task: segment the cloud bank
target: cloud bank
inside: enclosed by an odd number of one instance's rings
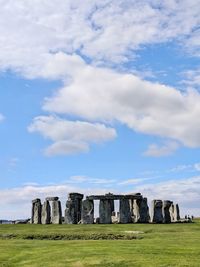
[[[98,179],[81,176],[72,177],[66,184],[55,185],[36,185],[32,184],[10,189],[0,189],[0,202],[5,204],[1,208],[1,213],[7,218],[11,218],[13,219],[30,217],[31,211],[31,200],[38,197],[42,199],[42,201],[48,196],[59,196],[63,205],[63,210],[67,197],[67,193],[72,192],[79,192],[86,195],[93,194],[104,194],[111,191],[114,193],[131,193],[141,192],[144,196],[148,196],[149,205],[152,199],[163,199],[161,200],[169,199],[179,203],[182,216],[187,214],[199,216],[200,210],[199,206],[200,198],[200,178],[199,176],[178,180],[168,180],[168,181],[151,184],[135,185],[142,180],[140,179],[133,179],[127,180],[127,183],[119,183],[115,191],[113,191],[113,184],[117,184],[115,180]],[[124,189],[122,192],[122,187],[127,185],[128,183],[133,185],[133,190],[128,192]],[[89,181],[90,186],[86,190],[81,186],[82,182]],[[98,187],[100,183],[101,188]]]

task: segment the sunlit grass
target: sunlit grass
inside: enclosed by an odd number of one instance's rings
[[[194,223],[188,224],[181,224],[155,225],[149,224],[89,225],[0,225],[0,236],[3,236],[0,240],[0,266],[40,266],[44,267],[49,266],[55,267],[64,266],[70,266],[74,267],[87,266],[107,267],[118,266],[122,267],[131,266],[162,267],[181,266],[193,266],[200,267],[200,220]],[[140,238],[131,240],[86,240],[88,236],[93,236],[110,235],[113,237],[117,235],[127,235],[126,231],[133,231],[133,233],[127,233]],[[80,236],[82,240],[41,240],[42,236],[48,237],[55,236]],[[37,239],[30,240],[23,239],[29,236]],[[11,234],[15,238],[10,238]]]

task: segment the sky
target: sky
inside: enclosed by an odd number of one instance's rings
[[[141,192],[150,202],[154,199],[169,199],[179,204],[182,216],[188,214],[196,216],[200,215],[200,39],[200,0],[194,0],[73,0],[0,0],[0,172],[0,219],[28,218],[31,213],[31,200],[39,197],[43,202],[46,196],[59,196],[64,207],[68,192],[77,192],[89,194],[119,193],[123,194]]]

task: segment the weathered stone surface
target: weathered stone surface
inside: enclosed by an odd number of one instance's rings
[[[92,200],[113,200],[128,199],[141,199],[142,197],[143,196],[139,193],[126,195],[116,195],[109,193],[111,194],[101,195],[91,195],[86,197],[87,199]]]
[[[82,224],[93,224],[94,222],[94,204],[93,200],[89,200],[87,199],[83,201],[82,202],[82,207],[81,220]]]
[[[46,197],[46,200],[49,201],[56,201],[60,198],[58,197]]]
[[[82,204],[83,194],[75,193],[69,193],[67,203],[66,201],[65,219],[65,223],[70,224],[78,224],[81,219],[81,214]]]
[[[100,224],[100,218],[98,217],[94,219],[94,223],[96,224]]]
[[[163,205],[162,200],[153,200],[152,202],[151,209],[152,207],[151,214],[151,222],[158,223],[163,223],[163,214],[162,209]]]
[[[58,200],[54,201],[52,201],[51,219],[51,223],[54,224],[62,224],[62,215],[61,202]]]
[[[32,214],[31,223],[36,224],[41,224],[41,201],[40,199],[36,199],[32,201]]]
[[[34,199],[33,198],[32,203],[40,202],[40,199],[38,198]]]
[[[111,221],[112,209],[112,204],[110,200],[106,200],[102,199],[101,201],[100,199],[99,206],[99,211],[100,223],[103,224],[109,224],[113,221]]]
[[[174,220],[172,221],[176,222],[180,221],[180,216],[179,205],[178,204],[174,204],[174,213],[173,218]]]
[[[134,222],[139,223],[148,223],[150,219],[149,212],[149,208],[147,202],[147,198],[145,198],[141,199],[133,200],[133,204],[131,201],[132,206],[132,210],[131,215],[133,219]]]
[[[120,199],[119,214],[119,223],[131,223],[132,221],[131,213],[131,209],[129,199]]]
[[[163,203],[163,222],[166,223],[171,223],[172,219],[171,217],[171,213],[170,210],[173,203],[172,201],[168,200],[164,200]]]
[[[43,224],[50,224],[51,220],[51,208],[48,200],[47,200],[43,203],[42,208],[41,219],[41,223]]]
[[[71,200],[67,200],[66,204],[65,215],[65,223],[68,224],[76,224],[77,222],[77,218],[75,208],[75,202]]]
[[[71,200],[78,199],[82,200],[84,195],[79,193],[69,193],[68,196],[68,200]]]

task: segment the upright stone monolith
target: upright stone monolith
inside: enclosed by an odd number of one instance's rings
[[[119,223],[130,223],[132,222],[131,211],[130,203],[129,199],[120,199],[119,214]]]
[[[34,224],[41,224],[41,200],[39,199],[34,199],[32,202],[32,215],[31,222]]]
[[[100,220],[99,218],[101,224],[108,224],[112,223],[111,217],[112,215],[112,202],[110,200],[106,199],[101,199],[99,203],[99,216]]]
[[[51,210],[50,205],[48,200],[47,200],[43,203],[42,207],[41,220],[42,224],[50,224],[51,220]]]
[[[87,199],[82,201],[82,205],[81,222],[83,224],[93,224],[94,222],[94,202],[93,200],[89,200]]]
[[[180,216],[179,205],[178,204],[174,204],[174,213],[173,218],[174,216],[174,222],[176,222],[180,221]]]
[[[76,224],[80,222],[81,220],[81,214],[82,204],[83,194],[75,193],[71,193],[68,195],[68,199],[66,203],[65,216],[65,223],[70,224]]]
[[[147,202],[147,198],[144,198],[140,199],[135,199],[129,202],[132,204],[131,211],[132,209],[131,215],[132,213],[133,222],[138,223],[148,223],[150,219],[149,212],[149,208]]]
[[[169,200],[164,200],[163,203],[163,208],[162,206],[163,212],[163,222],[166,223],[171,223],[172,219],[171,218],[171,214],[170,210],[172,205],[173,205],[173,202]]]
[[[75,205],[74,201],[70,200],[67,200],[66,202],[65,217],[65,223],[68,224],[76,224],[77,222],[75,212]]]
[[[163,223],[163,214],[162,209],[163,205],[162,200],[154,200],[152,201],[151,212],[151,222],[156,223]]]
[[[58,200],[55,200],[53,201],[52,202],[51,220],[51,223],[54,224],[62,224],[62,215],[61,202]]]

